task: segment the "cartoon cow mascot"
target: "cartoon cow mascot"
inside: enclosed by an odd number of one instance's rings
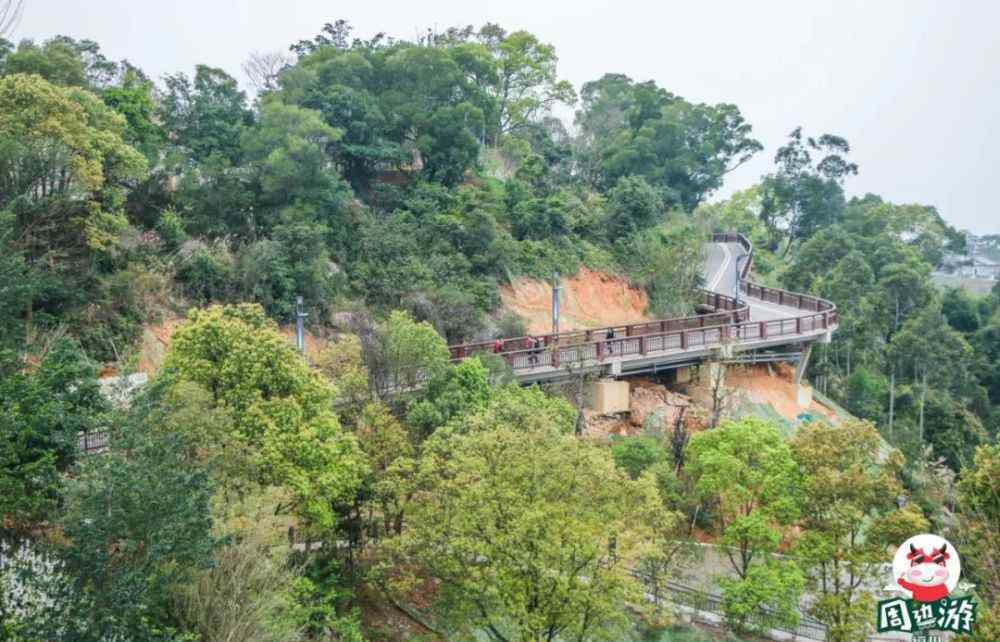
[[[928,550],[915,547],[913,543],[909,543],[909,551],[906,557],[909,562],[909,568],[898,578],[897,583],[903,588],[912,593],[912,599],[919,602],[935,602],[948,596],[949,590],[947,585],[950,575],[946,563],[950,558],[947,541],[939,547]]]

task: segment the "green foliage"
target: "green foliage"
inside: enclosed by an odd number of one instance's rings
[[[950,288],[945,293],[942,299],[942,311],[947,319],[950,326],[956,330],[965,334],[972,333],[979,329],[980,321],[976,303],[973,298],[962,290],[955,288]]]
[[[119,70],[119,65],[107,60],[101,52],[98,44],[90,40],[76,40],[67,36],[56,36],[40,44],[28,39],[22,40],[14,49],[6,40],[0,67],[0,75],[31,74],[40,76],[52,84],[98,90],[108,84]],[[129,63],[123,62],[120,66],[127,69]]]
[[[304,580],[302,565],[294,562],[286,541],[282,519],[276,516],[275,497],[247,497],[235,514],[223,523],[215,525],[214,532],[229,538],[225,544],[215,547],[209,567],[196,570],[189,581],[174,588],[173,609],[184,629],[206,642],[274,642],[303,640],[306,622],[302,615],[298,599],[298,583]]]
[[[37,580],[54,601],[11,634],[36,639],[362,639],[350,583],[374,579],[402,603],[420,592],[448,635],[500,638],[619,639],[642,595],[624,569],[642,567],[647,591],[656,594],[696,557],[689,529],[711,530],[738,574],[722,582],[727,618],[736,629],[794,622],[798,595],[809,589],[812,614],[828,624],[833,641],[860,640],[870,619],[869,583],[886,545],[928,528],[950,528],[987,603],[996,601],[994,441],[1000,415],[1000,289],[978,302],[955,290],[938,294],[928,276],[946,252],[962,251],[964,240],[932,207],[845,196],[843,182],[855,172],[845,139],[794,132],[761,183],[720,203],[703,203],[728,173],[762,149],[735,105],[693,104],[654,84],[611,73],[583,86],[573,134],[550,112],[577,97],[558,73],[556,50],[533,34],[488,24],[400,38],[352,39],[350,25],[341,20],[294,49],[253,104],[225,71],[204,65],[156,84],[129,63],[108,61],[95,42],[64,37],[0,45],[0,345],[22,351],[0,357],[0,501],[4,539],[25,542],[60,561],[58,571]],[[841,318],[832,342],[813,352],[812,381],[902,449],[907,463],[867,424],[807,425],[786,445],[771,426],[747,420],[697,434],[686,453],[648,438],[616,440],[609,449],[573,438],[578,412],[565,401],[511,383],[502,360],[489,355],[451,366],[447,344],[488,337],[524,335],[524,322],[499,312],[499,284],[573,274],[582,265],[622,275],[648,293],[653,316],[690,314],[708,231],[742,231],[754,241],[756,277],[835,301]],[[195,311],[175,335],[164,370],[121,418],[110,414],[79,345],[51,341],[66,329],[94,359],[125,361],[145,324],[174,304],[248,303]],[[352,328],[308,367],[269,319],[289,320],[297,295],[305,298],[312,322]],[[111,452],[77,462],[77,431],[111,426]],[[301,567],[282,541],[291,526],[305,539],[324,543]],[[771,556],[784,540],[798,569]],[[367,575],[373,560],[386,561],[385,574]],[[896,510],[891,500],[909,494],[908,507]]]
[[[908,538],[905,528],[915,528],[914,533],[926,531],[927,523],[918,513],[915,520],[895,507],[895,499],[902,490],[898,477],[902,460],[896,451],[883,460],[881,437],[870,423],[851,420],[834,428],[817,422],[802,426],[790,443],[801,474],[802,504],[801,533],[795,547],[795,558],[805,574],[809,588],[816,596],[810,612],[828,626],[828,637],[833,642],[864,641],[870,630],[874,596],[864,588],[882,579],[886,548],[898,544],[896,537]]]
[[[474,357],[458,364],[442,369],[431,378],[421,399],[409,408],[407,421],[419,439],[427,437],[437,428],[444,425],[454,418],[461,418],[486,408],[491,396],[491,391],[488,379],[488,372],[479,359]]]
[[[772,560],[749,568],[745,577],[720,579],[719,584],[722,592],[723,610],[727,623],[737,631],[754,631],[763,633],[774,627],[796,627],[799,619],[799,601],[804,585],[802,573],[793,562],[781,562]]]
[[[211,393],[215,406],[226,410],[232,421],[232,442],[247,451],[240,477],[256,483],[286,487],[294,495],[293,508],[302,519],[323,527],[333,526],[336,505],[352,496],[367,468],[352,436],[344,433],[331,409],[333,390],[306,364],[258,306],[244,305],[190,311],[188,321],[175,332],[163,369],[168,382],[194,382]]]
[[[619,179],[614,188],[609,192],[608,199],[609,212],[605,223],[607,227],[609,239],[613,241],[623,236],[654,226],[663,214],[663,202],[656,190],[640,176],[627,176]]]
[[[788,143],[777,151],[775,158],[778,171],[762,180],[762,205],[761,218],[769,228],[771,248],[776,250],[781,228],[787,230],[788,236],[787,252],[793,240],[806,240],[819,231],[836,223],[844,216],[845,201],[842,183],[847,176],[857,173],[857,165],[844,158],[851,151],[848,142],[839,136],[825,134],[816,139],[809,137],[803,141],[801,126],[790,133]],[[821,157],[814,162],[813,154]]]
[[[1000,519],[1000,445],[983,445],[976,450],[973,466],[967,468],[958,484],[963,560],[968,559],[968,563],[963,565],[963,572],[968,572],[977,586],[977,592],[989,603],[996,603],[1000,596],[1000,544],[995,536],[997,523]]]
[[[527,431],[552,430],[561,434],[573,434],[576,422],[577,412],[569,402],[561,398],[548,395],[538,387],[523,388],[515,384],[510,384],[492,389],[488,403],[480,411],[453,418],[451,426],[456,432],[467,433],[493,430],[505,426],[513,426]]]
[[[155,154],[164,137],[163,130],[156,120],[156,105],[153,98],[155,89],[153,83],[142,76],[137,70],[129,68],[125,73],[120,84],[106,89],[101,94],[104,103],[126,118],[127,126],[125,137],[127,142],[142,151],[151,164],[155,162]]]
[[[142,175],[147,168],[143,157],[124,141],[125,120],[102,104],[95,96],[82,90],[57,87],[37,76],[14,75],[0,78],[0,112],[8,115],[0,128],[0,164],[7,167],[0,182],[0,208],[16,207],[19,228],[50,229],[49,237],[30,234],[23,250],[32,258],[65,246],[67,237],[76,249],[109,250],[125,223],[122,207],[122,182]],[[26,171],[12,171],[14,167],[23,167]],[[60,149],[63,153],[53,154],[52,149]]]
[[[881,420],[884,415],[888,393],[888,382],[885,377],[872,372],[866,368],[860,367],[851,374],[846,383],[847,387],[846,407],[853,414],[861,418],[875,422]]]
[[[598,80],[584,85],[582,92],[582,108],[577,112],[576,121],[581,131],[581,159],[595,184],[608,188],[625,176],[642,176],[652,185],[660,189],[667,205],[691,211],[712,191],[721,186],[723,175],[762,149],[761,144],[750,136],[751,128],[734,105],[695,105],[658,87],[651,81],[636,83],[622,74],[608,74]]]
[[[240,157],[240,141],[243,131],[252,122],[253,114],[248,108],[245,93],[239,90],[236,80],[220,69],[198,64],[193,82],[185,74],[179,73],[165,79],[167,92],[161,107],[160,115],[167,130],[173,133],[173,143],[187,149],[195,160],[201,161],[216,156],[230,163],[237,163]]]
[[[76,459],[78,432],[100,429],[102,419],[109,409],[97,386],[95,369],[74,341],[64,339],[55,344],[34,371],[27,370],[8,352],[0,352],[0,492],[1,540],[21,539],[55,515],[65,483],[64,474]]]
[[[799,514],[801,497],[797,494],[800,487],[799,474],[789,446],[784,442],[775,426],[752,418],[722,423],[718,428],[691,436],[687,451],[686,469],[695,480],[695,489],[711,508],[720,537],[719,545],[741,579],[746,577],[754,559],[775,551],[781,539],[780,526],[790,524]]]
[[[669,223],[620,240],[616,243],[616,251],[634,281],[649,294],[651,312],[658,317],[687,316],[692,310],[694,293],[702,280],[702,255],[705,239],[704,235],[692,222],[675,216]]]
[[[476,630],[488,630],[492,639],[540,639],[557,636],[583,640],[616,639],[627,621],[623,610],[625,603],[640,597],[623,561],[638,542],[641,521],[635,518],[655,509],[655,490],[646,482],[631,482],[615,469],[607,450],[547,428],[531,429],[508,424],[489,430],[438,434],[428,440],[413,477],[407,480],[407,527],[385,547],[388,553],[410,560],[439,583],[434,603],[448,629],[466,638]],[[396,590],[405,590],[415,578],[397,576],[408,567],[396,566]]]
[[[612,455],[617,466],[627,472],[632,479],[636,479],[644,472],[652,466],[666,459],[666,452],[656,439],[649,437],[628,437],[620,439],[616,439],[611,447]]]
[[[194,569],[208,565],[214,541],[210,534],[211,520],[209,505],[211,489],[208,472],[185,457],[187,443],[179,434],[151,434],[146,425],[125,423],[120,427],[109,453],[84,460],[67,486],[66,509],[58,524],[70,546],[57,551],[62,561],[61,574],[68,580],[55,591],[52,604],[40,610],[33,625],[44,639],[100,639],[121,636],[136,640],[168,640],[170,588],[190,577]]]
[[[376,389],[384,395],[394,391],[405,394],[416,389],[419,383],[428,378],[433,379],[447,366],[450,355],[446,342],[428,322],[416,322],[406,312],[394,311],[380,328],[378,352],[375,356],[375,362],[370,370]]]

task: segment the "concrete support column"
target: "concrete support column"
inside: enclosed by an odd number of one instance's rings
[[[803,378],[806,370],[811,353],[812,347],[812,342],[806,342],[803,346],[798,364],[796,368],[794,383],[797,384],[801,384]]]

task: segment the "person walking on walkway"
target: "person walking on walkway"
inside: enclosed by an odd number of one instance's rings
[[[615,333],[614,328],[608,328],[606,335],[606,342],[607,350],[609,354],[613,353],[613,340],[615,337]]]

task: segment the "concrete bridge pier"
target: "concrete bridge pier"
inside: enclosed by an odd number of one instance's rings
[[[803,379],[807,368],[812,348],[812,342],[807,342],[803,344],[798,363],[795,370],[794,383],[797,385],[801,385]]]

